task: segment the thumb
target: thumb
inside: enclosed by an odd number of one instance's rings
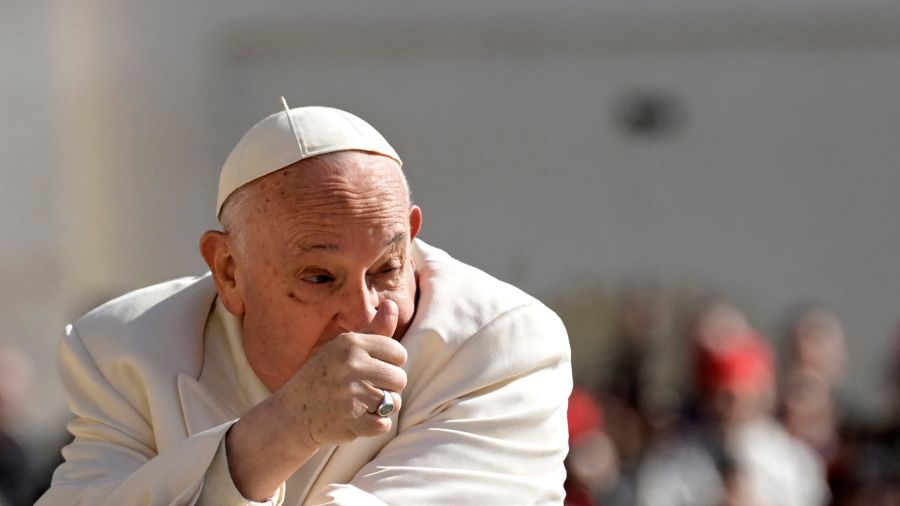
[[[378,307],[375,315],[373,319],[366,330],[366,333],[381,335],[388,337],[392,337],[397,327],[399,308],[393,300],[385,299]]]

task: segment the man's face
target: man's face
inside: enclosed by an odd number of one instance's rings
[[[237,203],[241,230],[231,231],[230,242],[236,248],[234,274],[236,291],[243,305],[243,345],[250,364],[263,382],[273,390],[285,383],[320,346],[343,332],[365,332],[379,305],[388,298],[394,301],[400,310],[395,338],[399,339],[406,331],[415,311],[416,279],[410,240],[418,233],[422,217],[418,208],[410,207],[404,179],[397,163],[386,157],[359,152],[342,152],[308,159],[252,183],[249,195]]]

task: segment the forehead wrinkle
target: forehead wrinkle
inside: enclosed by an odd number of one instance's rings
[[[361,196],[380,194],[385,197],[393,196],[400,199],[408,208],[409,202],[408,188],[402,171],[395,161],[380,156],[351,151],[323,155],[304,160],[282,171],[285,187],[296,193],[298,197],[304,197],[311,200],[318,195],[333,195],[337,198],[353,198],[354,194]]]
[[[316,250],[331,252],[339,251],[339,246],[335,244],[329,243],[314,243],[303,245],[301,242],[301,245],[295,249],[302,253],[307,253]]]
[[[305,160],[253,182],[245,193],[247,205],[242,207],[242,213],[251,227],[265,229],[270,238],[279,249],[298,242],[284,239],[306,237],[313,231],[321,235],[342,227],[361,225],[384,228],[398,224],[407,224],[410,201],[407,187],[401,169],[392,161],[386,162],[377,156],[348,152],[334,156],[324,155]]]
[[[317,250],[332,252],[337,250],[341,247],[334,242],[335,234],[350,227],[366,227],[370,235],[379,231],[388,231],[399,226],[404,228],[384,242],[386,248],[407,236],[405,214],[382,213],[378,215],[344,214],[337,215],[328,212],[314,213],[305,212],[301,215],[291,214],[279,220],[273,220],[269,228],[269,234],[272,241],[284,249],[285,253],[292,255]],[[359,234],[366,234],[364,230]]]
[[[290,189],[282,194],[287,200],[312,207],[323,206],[342,206],[351,207],[355,205],[371,205],[382,202],[389,205],[393,204],[404,207],[408,207],[407,194],[402,184],[376,174],[359,174],[343,175],[331,174],[324,177],[320,177],[313,181],[304,178],[291,185]]]
[[[361,183],[372,188],[381,188],[387,193],[399,192],[408,207],[410,202],[409,189],[404,173],[396,161],[384,156],[361,151],[350,150],[315,156],[295,163],[250,182],[235,191],[223,204],[223,209],[229,207],[230,201],[247,200],[252,197],[266,197],[266,203],[273,196],[279,195],[284,197],[288,191],[302,193],[304,189],[309,189],[318,186],[323,190],[335,184]]]
[[[275,203],[272,222],[284,224],[285,232],[302,234],[306,228],[325,229],[353,225],[384,225],[406,222],[408,209],[405,201],[394,192],[371,189],[364,191],[347,190],[343,186],[323,191],[302,191]]]
[[[340,152],[306,159],[250,183],[252,199],[256,205],[250,207],[259,210],[266,210],[272,204],[286,203],[290,206],[324,207],[331,213],[343,206],[351,209],[355,207],[372,208],[381,200],[389,206],[409,207],[408,189],[402,172],[396,163],[382,157],[355,152]]]
[[[270,223],[276,226],[280,224],[285,233],[302,234],[308,230],[320,230],[327,233],[331,229],[338,229],[348,226],[358,226],[367,225],[376,227],[392,225],[396,223],[406,223],[407,210],[400,206],[386,206],[379,203],[369,203],[363,205],[345,206],[323,205],[312,207],[306,206],[302,209],[292,210],[281,215]]]
[[[298,196],[290,199],[285,204],[291,208],[291,214],[328,214],[355,215],[371,215],[405,213],[407,207],[402,199],[397,198],[397,195],[389,192],[373,191],[363,192],[341,191],[331,191]]]
[[[309,170],[288,170],[274,184],[264,188],[265,200],[291,213],[304,214],[325,213],[329,214],[364,215],[400,212],[405,213],[409,207],[408,194],[400,174],[385,174],[385,170],[374,169],[370,171],[368,167],[355,167],[337,168],[325,166],[321,168],[313,166],[304,168]]]
[[[314,251],[336,252],[341,250],[339,245],[327,242],[327,240],[307,239],[311,236],[315,236],[315,232],[298,237],[286,243],[286,250],[290,253],[308,253]],[[408,235],[405,230],[397,233],[383,243],[384,249],[392,251],[400,249]]]

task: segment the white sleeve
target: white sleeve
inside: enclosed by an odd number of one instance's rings
[[[283,499],[285,484],[281,485],[274,495],[263,502],[254,502],[243,497],[236,487],[232,479],[228,465],[225,440],[223,438],[213,459],[205,474],[203,487],[198,502],[198,506],[279,506]]]
[[[565,472],[563,462],[567,452],[567,403],[572,385],[569,345],[565,330],[555,313],[535,302],[508,311],[473,336],[445,363],[424,380],[428,384],[402,409],[399,433],[347,484],[328,485],[307,498],[307,504],[369,505],[473,504],[563,504]]]
[[[37,506],[72,505],[108,506],[134,504],[171,505],[196,505],[204,485],[205,475],[233,421],[209,429],[187,438],[179,444],[162,452],[157,451],[153,429],[144,415],[127,401],[102,374],[73,327],[69,326],[59,348],[60,374],[69,407],[76,418],[67,425],[75,440],[63,449],[64,463],[55,471],[50,489],[38,501]]]

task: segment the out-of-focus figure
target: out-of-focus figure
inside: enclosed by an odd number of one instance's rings
[[[821,458],[825,464],[830,488],[834,489],[840,462],[847,451],[842,430],[857,423],[850,419],[855,410],[844,396],[841,388],[846,374],[847,352],[846,337],[843,323],[834,311],[819,305],[808,305],[795,312],[789,323],[787,339],[787,361],[782,375],[779,414],[780,419],[790,433],[810,446]]]
[[[839,387],[843,382],[847,358],[846,339],[844,327],[840,319],[834,312],[820,306],[811,306],[802,310],[792,322],[788,336],[789,350],[787,371],[801,370],[808,371],[822,378],[833,388]]]
[[[569,452],[566,462],[567,476],[565,505],[570,506],[608,506],[633,504],[633,499],[628,488],[623,485],[620,478],[618,453],[612,441],[604,431],[603,413],[599,404],[588,391],[575,387],[570,397],[568,409],[569,439]]]
[[[0,345],[0,504],[13,506],[33,504],[34,495],[30,457],[26,447],[17,436],[16,431],[21,419],[23,409],[28,399],[33,372],[31,362],[25,353],[17,347]]]
[[[616,317],[617,328],[615,336],[617,350],[612,369],[612,373],[607,381],[605,390],[611,395],[640,411],[650,424],[655,424],[662,418],[672,416],[677,410],[679,395],[675,385],[678,373],[678,364],[675,364],[677,345],[671,342],[672,308],[668,297],[661,284],[651,281],[637,281],[626,284],[620,291]]]
[[[723,504],[749,506],[764,505],[809,506],[824,504],[829,499],[821,460],[805,444],[793,437],[770,415],[775,401],[775,374],[774,359],[769,345],[749,324],[741,312],[727,304],[718,303],[709,306],[700,313],[693,328],[694,357],[693,366],[698,397],[692,424],[685,425],[677,436],[659,443],[650,450],[641,467],[637,483],[638,504],[658,506],[677,505],[710,506]]]
[[[659,431],[675,420],[680,406],[679,377],[681,370],[677,343],[671,342],[672,308],[668,297],[660,283],[645,280],[628,283],[620,289],[617,303],[614,355],[608,376],[603,382],[600,395],[607,420],[608,433],[614,442],[619,453],[623,474],[629,477],[633,475],[647,445]]]
[[[683,355],[681,348],[671,338],[673,311],[669,295],[660,283],[650,280],[635,280],[625,284],[618,290],[612,337],[612,358],[599,383],[598,397],[602,405],[607,435],[618,457],[618,477],[614,494],[605,496],[603,505],[634,504],[634,479],[647,446],[662,432],[666,432],[677,418],[681,400],[679,388],[683,383]]]
[[[895,353],[888,365],[897,400],[893,415],[880,424],[845,427],[841,451],[835,464],[832,479],[832,486],[836,504],[855,506],[877,505],[882,506],[900,506],[900,327],[895,336]]]
[[[839,417],[835,400],[835,394],[828,379],[809,369],[794,369],[788,371],[783,379],[782,393],[779,410],[782,422],[787,430],[794,436],[807,444],[818,453],[830,471],[839,455],[840,449]]]

